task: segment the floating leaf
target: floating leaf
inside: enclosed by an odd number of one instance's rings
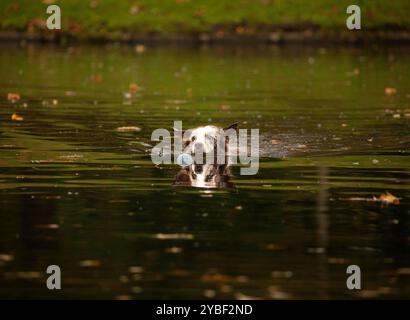
[[[8,93],[7,95],[7,99],[13,103],[20,100],[21,97],[20,96],[18,93]]]
[[[35,225],[36,228],[43,229],[58,229],[59,227],[59,225],[57,224],[44,224],[40,225]]]
[[[95,75],[91,75],[90,79],[94,82],[100,83],[101,81],[102,83],[103,77],[101,74],[93,74]]]
[[[388,95],[395,95],[397,93],[397,89],[392,87],[386,87],[385,90],[385,94]]]
[[[142,273],[144,272],[144,268],[139,266],[132,266],[128,268],[128,271],[131,273]]]
[[[402,275],[410,275],[410,268],[400,268],[397,270],[397,274]]]
[[[201,281],[203,282],[210,283],[218,283],[235,282],[236,280],[237,279],[233,277],[228,275],[220,274],[206,274],[201,277]]]
[[[83,267],[99,267],[101,266],[101,262],[98,260],[84,260],[79,262],[79,265]]]
[[[165,249],[165,252],[173,254],[177,254],[182,252],[184,250],[180,247],[174,247],[176,246]]]
[[[41,277],[43,275],[39,272],[35,271],[18,271],[20,272],[16,272],[16,276],[21,279],[36,279]]]
[[[140,54],[146,51],[146,46],[142,44],[137,44],[139,45],[136,45],[134,49],[136,53]]]
[[[261,298],[253,296],[246,295],[240,292],[236,292],[235,294],[235,298],[238,300],[261,300]]]
[[[271,142],[272,145],[275,145],[280,144],[280,141],[275,139],[272,139]]]
[[[0,254],[0,261],[7,262],[9,262],[14,260],[14,256],[9,254]]]
[[[129,92],[131,93],[135,93],[139,91],[139,86],[135,83],[131,83],[129,86]]]
[[[160,233],[153,236],[156,238],[162,240],[189,240],[194,238],[194,235],[192,234],[176,233],[178,234],[164,234]]]
[[[137,5],[132,5],[129,11],[130,13],[130,14],[134,15],[140,12],[140,7]]]
[[[116,300],[132,300],[132,297],[129,295],[119,295],[114,298]]]
[[[384,193],[382,193],[379,198],[380,201],[386,204],[394,204],[396,205],[400,203],[400,199],[395,196],[392,194],[388,192]]]
[[[134,126],[126,126],[122,127],[118,127],[116,130],[119,132],[140,132],[141,130],[141,128]]]
[[[291,295],[285,292],[278,290],[280,289],[276,286],[269,286],[268,288],[269,294],[272,299],[284,300],[292,298],[291,297]]]
[[[396,205],[400,204],[400,198],[398,198],[392,194],[388,192],[384,193],[382,193],[379,197],[373,196],[372,198],[356,197],[352,197],[347,199],[347,200],[352,201],[358,201],[377,202],[382,202],[382,204],[392,204]]]
[[[206,289],[205,291],[204,289],[204,295],[205,297],[210,299],[215,297],[216,293],[215,290],[210,289]]]
[[[16,113],[13,113],[11,117],[12,120],[15,121],[23,121],[24,119],[25,118],[21,116]]]

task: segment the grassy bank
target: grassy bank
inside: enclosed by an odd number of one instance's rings
[[[346,7],[351,4],[352,0],[317,0],[313,1],[297,0],[188,0],[163,0],[159,1],[147,0],[65,0],[55,1],[45,0],[41,1],[27,0],[1,0],[0,5],[0,27],[2,33],[16,32],[30,36],[47,36],[49,32],[45,29],[46,11],[47,4],[56,3],[62,8],[62,31],[58,34],[54,33],[50,36],[67,35],[80,39],[95,38],[126,39],[141,36],[187,36],[224,38],[228,36],[245,37],[267,36],[276,31],[288,32],[307,29],[327,33],[346,33]],[[385,1],[379,0],[363,0],[353,2],[359,5],[362,11],[362,31],[381,32],[388,30],[410,30],[410,1],[406,0]]]

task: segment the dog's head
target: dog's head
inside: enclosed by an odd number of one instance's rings
[[[180,169],[175,178],[174,184],[178,186],[190,186],[200,188],[211,188],[232,187],[233,185],[230,181],[230,177],[231,177],[229,168],[227,165],[209,164],[194,164]]]
[[[218,152],[218,148],[224,148],[226,156],[227,152],[229,136],[237,132],[237,123],[225,128],[220,128],[212,125],[187,130],[182,133],[182,144],[185,154],[195,155],[193,164],[180,169],[176,176],[174,185],[191,186],[201,188],[208,188],[231,187],[234,185],[230,182],[229,159],[225,159],[223,164],[210,163],[206,161],[196,162],[198,153],[203,160],[203,155],[213,154],[214,156]]]
[[[236,123],[226,128],[221,128],[214,126],[210,125],[193,129],[188,129],[182,133],[182,140],[183,148],[185,153],[194,154],[208,154],[212,152],[216,152],[218,147],[222,147],[226,149],[228,145],[227,143],[227,137],[234,132],[236,133],[238,124]]]

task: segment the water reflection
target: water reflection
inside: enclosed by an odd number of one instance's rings
[[[189,186],[199,188],[232,188],[235,186],[231,181],[231,173],[228,165],[212,164],[191,164],[191,165],[181,168],[176,175],[175,179],[174,184],[178,186]]]

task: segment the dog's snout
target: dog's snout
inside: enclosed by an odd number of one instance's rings
[[[199,142],[195,142],[197,143],[194,143],[193,147],[195,152],[204,152],[204,147],[203,143]]]
[[[194,162],[199,164],[203,164],[205,160],[206,155],[205,148],[204,144],[200,142],[196,142],[192,147],[192,152],[194,155]]]

